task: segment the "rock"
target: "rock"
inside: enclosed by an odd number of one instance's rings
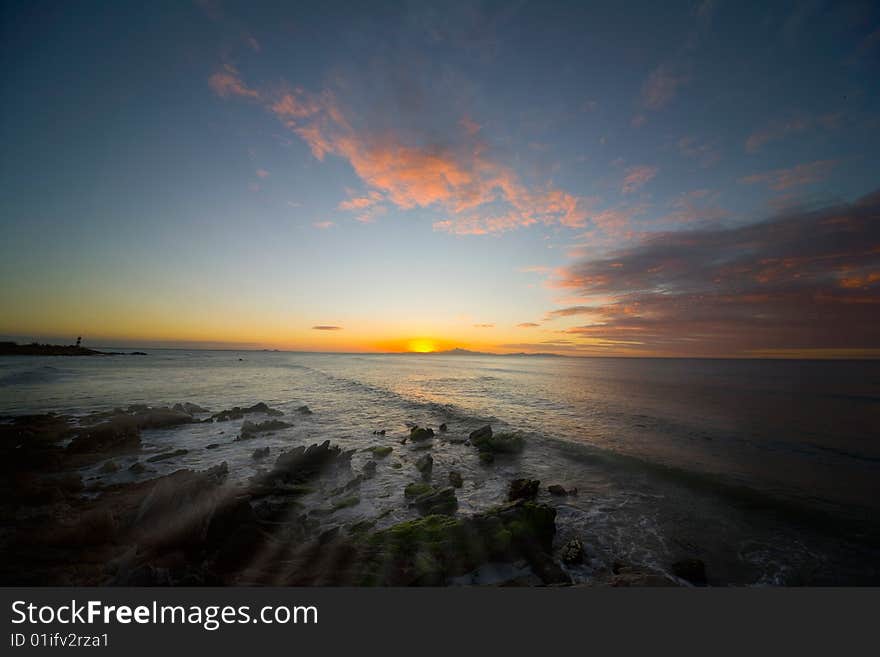
[[[257,434],[288,428],[294,425],[278,420],[269,420],[259,423],[253,423],[246,420],[242,425],[240,435],[234,439],[237,441],[255,438]]]
[[[550,485],[547,489],[550,494],[557,496],[565,496],[569,493],[563,486],[556,484]]]
[[[320,445],[314,444],[306,448],[301,446],[284,452],[278,457],[272,470],[256,475],[251,481],[253,494],[259,495],[285,491],[295,493],[300,491],[301,485],[327,467],[343,465],[348,466],[352,452],[344,452],[337,446],[331,446],[329,439]]]
[[[205,413],[211,412],[207,409],[196,404],[188,402],[183,403],[178,403],[173,406],[173,410],[177,411],[184,412],[190,415]]]
[[[134,474],[140,474],[146,471],[146,468],[143,463],[138,461],[129,466],[128,470]]]
[[[314,413],[309,409],[308,405],[304,405],[299,407],[295,410],[302,415],[310,415]]]
[[[103,474],[108,474],[116,472],[120,469],[119,464],[112,460],[107,460],[98,471]]]
[[[536,497],[540,486],[540,480],[522,479],[514,479],[510,484],[508,495],[508,500],[513,501],[521,499],[532,499]]]
[[[360,498],[357,496],[350,496],[336,501],[331,508],[331,513],[342,509],[351,507],[356,506],[360,503]]]
[[[208,444],[205,448],[209,450],[212,450],[217,448],[221,445],[218,443],[210,443],[212,444]]]
[[[697,586],[706,586],[707,582],[705,564],[701,559],[695,558],[687,558],[671,564],[671,570],[674,575],[691,583]]]
[[[412,504],[424,515],[436,514],[447,515],[453,515],[458,508],[458,504],[453,487],[448,487],[438,490],[432,490],[415,498]]]
[[[524,444],[524,439],[520,434],[505,432],[495,434],[481,437],[475,440],[472,433],[471,443],[477,447],[480,451],[496,453],[516,453],[522,451]]]
[[[463,484],[463,480],[461,474],[456,471],[450,471],[448,475],[449,482],[452,487],[457,488],[461,488]]]
[[[384,429],[380,430],[372,431],[373,435],[382,435],[382,436],[386,435],[386,430]]]
[[[237,406],[220,412],[213,415],[211,419],[219,422],[243,418],[245,414],[262,413],[272,416],[279,416],[284,415],[282,411],[268,407],[264,402],[260,402],[249,407],[243,408]]]
[[[434,432],[431,428],[413,427],[410,432],[410,439],[415,442],[429,439],[434,437]]]
[[[444,585],[453,577],[465,574],[488,562],[512,563],[524,559],[545,584],[568,581],[567,577],[549,556],[555,532],[555,510],[548,506],[520,501],[495,508],[478,515],[460,518],[438,514],[400,523],[388,528],[359,538],[351,576],[354,584],[399,586],[412,585]]]
[[[375,446],[367,449],[377,458],[384,458],[391,454],[393,450],[391,446]]]
[[[410,498],[415,498],[429,493],[434,489],[429,484],[420,482],[412,482],[405,487],[404,492],[405,497]]]
[[[164,453],[148,458],[147,462],[153,463],[176,457],[181,456],[188,454],[188,449],[178,449],[171,452]]]
[[[426,454],[416,460],[415,465],[418,471],[421,472],[423,477],[430,478],[433,466],[433,459],[430,454]]]
[[[252,455],[252,459],[260,459],[264,458],[268,456],[270,452],[270,446],[266,446],[264,447],[255,449]]]
[[[492,438],[493,433],[491,425],[485,425],[485,426],[470,433],[469,438],[473,445],[477,445],[481,442]]]
[[[441,423],[439,426],[439,431],[445,433],[447,430],[447,424],[445,423]]]
[[[482,464],[486,465],[490,465],[495,462],[495,458],[494,453],[487,451],[480,451],[479,454],[479,459]]]
[[[363,475],[365,479],[371,478],[375,475],[377,468],[377,463],[372,460],[364,464],[363,469]]]
[[[570,565],[580,564],[583,560],[583,546],[581,541],[576,537],[571,539],[562,547],[561,556],[563,563]]]

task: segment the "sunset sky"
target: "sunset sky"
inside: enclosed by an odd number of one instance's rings
[[[584,355],[787,356],[880,356],[880,6],[873,2],[494,2],[244,3],[202,0],[194,3],[4,3],[2,18],[2,158],[0,162],[0,335],[19,340],[86,338],[87,344],[265,347],[329,351],[422,351],[457,347],[496,352],[549,352]]]

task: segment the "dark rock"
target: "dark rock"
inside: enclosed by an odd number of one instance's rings
[[[434,433],[431,428],[413,427],[410,432],[410,439],[414,442],[416,442],[429,439],[434,437]]]
[[[375,446],[367,449],[377,458],[384,458],[391,454],[393,450],[391,446]]]
[[[99,470],[100,473],[105,474],[110,474],[115,472],[120,469],[119,464],[112,460],[108,460],[103,464]]]
[[[492,438],[493,433],[491,425],[485,425],[485,426],[470,433],[469,438],[473,445],[477,445],[481,442]]]
[[[376,462],[371,460],[365,463],[363,467],[363,475],[365,479],[371,478],[375,475],[377,468]]]
[[[697,586],[706,586],[707,580],[705,564],[701,559],[695,558],[687,558],[671,564],[671,570],[674,575],[691,583]]]
[[[382,435],[382,436],[386,435],[386,430],[384,429],[380,430],[372,431],[373,435]]]
[[[148,458],[147,461],[151,463],[158,462],[168,459],[188,454],[188,449],[178,449],[171,452],[164,453]]]
[[[433,458],[430,454],[426,454],[415,461],[415,466],[419,472],[421,472],[423,477],[430,478],[433,466]]]
[[[576,537],[571,539],[562,547],[561,554],[561,558],[564,563],[571,565],[580,564],[583,560],[583,546],[581,541]]]
[[[294,425],[278,420],[269,420],[259,423],[253,423],[246,420],[242,425],[240,435],[234,439],[237,441],[254,439],[258,434],[288,428]]]
[[[264,447],[255,449],[252,454],[252,459],[260,459],[264,458],[268,456],[270,452],[269,445]]]
[[[447,430],[447,424],[445,423],[441,423],[439,426],[439,431],[442,432],[446,432]]]
[[[536,497],[540,486],[540,480],[522,479],[514,479],[510,484],[508,495],[508,500],[512,501],[520,499],[532,499]]]
[[[146,471],[146,465],[138,461],[129,466],[128,470],[134,474],[140,474]]]
[[[562,485],[555,484],[548,486],[548,492],[556,496],[565,496],[569,493]]]
[[[211,450],[218,448],[221,445],[218,443],[211,443],[206,446],[206,449]]]
[[[427,515],[433,514],[450,515],[454,514],[458,507],[458,504],[453,487],[448,487],[438,490],[434,490],[416,497],[412,503],[422,514]]]
[[[480,451],[479,454],[479,459],[482,464],[486,465],[490,465],[495,462],[495,458],[494,453],[487,451]]]
[[[457,488],[461,488],[463,484],[463,480],[461,474],[456,471],[450,471],[448,475],[449,482],[452,487]]]
[[[272,416],[279,416],[284,415],[282,411],[268,407],[264,402],[259,402],[252,406],[243,408],[238,406],[220,412],[213,415],[211,419],[219,422],[237,419],[241,419],[245,415],[255,413],[263,413]]]
[[[418,482],[411,482],[405,487],[404,494],[406,498],[413,498],[430,493],[433,489],[433,487],[426,483]]]
[[[349,465],[351,452],[344,452],[337,446],[331,446],[329,440],[321,444],[314,444],[306,448],[301,446],[285,452],[278,457],[273,468],[268,472],[257,475],[251,480],[252,487],[254,494],[266,494],[278,491],[298,492],[301,485],[319,473],[323,469],[332,465]]]

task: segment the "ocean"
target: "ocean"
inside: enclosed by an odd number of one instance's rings
[[[408,423],[434,427],[446,422],[449,431],[433,447],[435,478],[454,468],[463,474],[464,485],[458,492],[460,514],[483,510],[503,500],[510,480],[523,475],[579,491],[576,496],[549,499],[557,509],[557,543],[580,537],[589,559],[568,569],[574,580],[588,583],[596,570],[619,561],[665,571],[676,558],[697,557],[705,561],[711,583],[737,585],[852,585],[880,583],[880,361],[728,360],[589,358],[414,354],[386,355],[145,349],[147,356],[79,357],[5,357],[0,360],[0,416],[51,412],[78,415],[136,404],[163,405],[189,401],[215,411],[262,402],[283,411],[293,426],[249,441],[234,442],[241,420],[218,424],[197,424],[143,432],[144,451],[158,453],[184,447],[188,454],[154,464],[151,471],[136,475],[126,469],[104,474],[99,463],[80,472],[89,487],[159,476],[183,467],[202,469],[226,460],[232,478],[244,481],[264,466],[250,457],[255,447],[269,446],[273,455],[294,446],[329,440],[347,449],[384,445],[395,447],[388,464],[363,485],[358,503],[322,521],[332,525],[377,517],[381,527],[413,516],[401,496],[418,452],[399,441],[409,434]],[[497,431],[520,431],[527,441],[523,454],[486,466],[459,440],[487,423]],[[358,451],[351,462],[354,468],[368,456]],[[304,404],[314,412],[304,417],[295,411]]]

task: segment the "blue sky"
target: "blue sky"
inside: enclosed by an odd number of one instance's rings
[[[876,221],[859,209],[878,186],[880,10],[871,3],[561,3],[298,3],[294,6],[206,1],[135,6],[118,3],[5,3],[3,11],[3,153],[0,201],[3,335],[30,338],[84,334],[103,341],[248,344],[307,349],[404,349],[416,338],[442,346],[593,354],[746,355],[775,350],[803,354],[875,349],[876,257],[850,253],[843,259],[813,254],[828,267],[811,275],[811,298],[833,298],[860,329],[823,329],[787,344],[785,328],[816,314],[804,303],[758,330],[750,322],[766,313],[749,305],[732,314],[729,333],[716,327],[690,336],[686,324],[668,322],[681,280],[640,277],[640,290],[607,282],[616,272],[596,264],[643,253],[648,246],[686,234],[708,251],[743,226],[798,216],[806,227],[818,216],[851,215],[867,241],[874,239]],[[741,279],[725,278],[711,294],[744,294]],[[787,286],[766,297],[771,309],[796,292]],[[728,261],[760,250],[747,245],[723,251]],[[636,315],[638,327],[620,322]]]

